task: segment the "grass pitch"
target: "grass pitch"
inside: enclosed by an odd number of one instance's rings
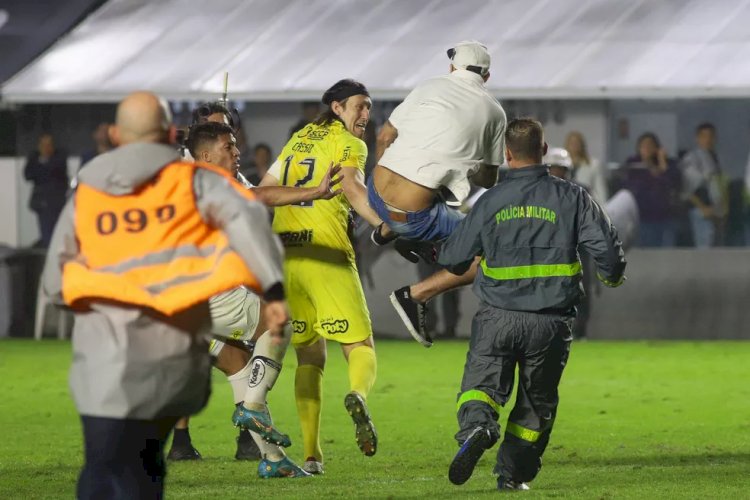
[[[588,342],[575,344],[560,389],[561,404],[542,471],[524,498],[750,498],[750,342],[667,343]],[[231,425],[231,390],[221,374],[214,371],[214,393],[208,408],[191,422],[192,439],[205,458],[202,462],[170,464],[167,482],[167,498],[269,499],[274,498],[482,498],[497,495],[491,473],[496,450],[486,452],[469,482],[458,488],[447,480],[447,467],[457,448],[452,436],[456,429],[455,402],[467,345],[466,341],[442,342],[427,350],[412,342],[378,341],[377,346],[379,369],[378,382],[368,402],[381,438],[377,455],[369,459],[360,454],[342,400],[348,388],[345,364],[337,346],[331,344],[325,380],[322,434],[326,466],[325,476],[301,480],[259,480],[253,463],[233,461],[235,429]],[[0,498],[73,498],[81,459],[82,441],[78,419],[68,393],[67,371],[71,356],[68,342],[0,341]],[[292,437],[291,457],[303,460],[292,387],[296,362],[292,352],[270,401],[276,423]],[[501,416],[503,427],[508,411]]]

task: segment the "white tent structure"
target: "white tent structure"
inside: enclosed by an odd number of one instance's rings
[[[17,102],[114,101],[134,89],[151,89],[173,99],[200,99],[216,95],[221,89],[223,71],[229,71],[231,98],[258,101],[318,98],[322,90],[341,77],[353,77],[365,82],[377,98],[402,98],[418,81],[447,71],[446,49],[462,39],[477,39],[487,44],[494,59],[489,87],[504,98],[742,97],[750,94],[750,0],[229,0],[110,0],[2,87],[3,100]]]

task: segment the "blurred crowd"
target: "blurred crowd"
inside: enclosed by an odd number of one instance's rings
[[[716,150],[717,130],[711,123],[703,123],[696,128],[693,148],[680,153],[676,158],[668,155],[655,132],[642,133],[634,142],[632,155],[613,164],[600,161],[589,154],[586,139],[580,131],[569,131],[563,146],[569,153],[572,164],[570,179],[585,187],[599,204],[605,204],[611,195],[622,189],[630,191],[636,200],[640,217],[638,245],[642,247],[679,247],[750,246],[750,158],[746,170],[746,179],[730,179],[726,174]],[[37,148],[27,158],[23,176],[33,185],[29,206],[37,217],[40,238],[36,246],[47,247],[56,220],[64,203],[66,194],[76,181],[68,178],[66,150],[56,145],[52,135],[44,133],[39,137]],[[240,172],[253,183],[258,183],[275,159],[271,146],[262,142],[251,145],[241,133],[238,138],[242,164]],[[111,149],[107,133],[109,123],[100,123],[93,132],[91,148],[81,155],[81,168],[94,157]],[[319,111],[318,103],[306,102],[301,105],[301,117],[289,130],[289,136],[313,120]],[[374,152],[376,124],[371,120],[364,140]],[[368,174],[373,165],[367,165]]]

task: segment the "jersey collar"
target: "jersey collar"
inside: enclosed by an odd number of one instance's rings
[[[549,175],[548,165],[540,164],[538,165],[532,165],[525,167],[513,169],[510,169],[507,174],[506,178],[534,177],[540,177],[544,176]]]

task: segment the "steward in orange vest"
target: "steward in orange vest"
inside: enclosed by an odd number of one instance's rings
[[[53,233],[42,278],[43,290],[54,304],[72,306],[75,314],[69,386],[82,423],[85,462],[75,495],[81,500],[145,498],[162,498],[166,471],[162,447],[178,418],[201,411],[209,397],[211,363],[206,336],[211,328],[208,297],[244,284],[254,289],[265,298],[264,321],[272,336],[281,338],[289,317],[283,289],[283,250],[268,221],[267,208],[220,169],[181,161],[174,146],[175,131],[167,103],[149,92],[134,92],[119,104],[110,137],[116,148],[93,159],[80,171],[78,189],[62,210]]]
[[[165,166],[154,179],[131,194],[119,196],[98,190],[86,184],[79,185],[74,196],[74,225],[79,247],[78,258],[63,264],[62,290],[64,302],[74,309],[84,308],[90,300],[103,300],[151,308],[165,315],[171,315],[204,301],[221,292],[244,285],[263,295],[257,279],[237,254],[230,247],[227,237],[220,231],[203,221],[196,206],[193,184],[196,169],[207,169],[223,177],[246,199],[255,200],[254,194],[243,187],[222,169],[210,165],[176,161]]]

